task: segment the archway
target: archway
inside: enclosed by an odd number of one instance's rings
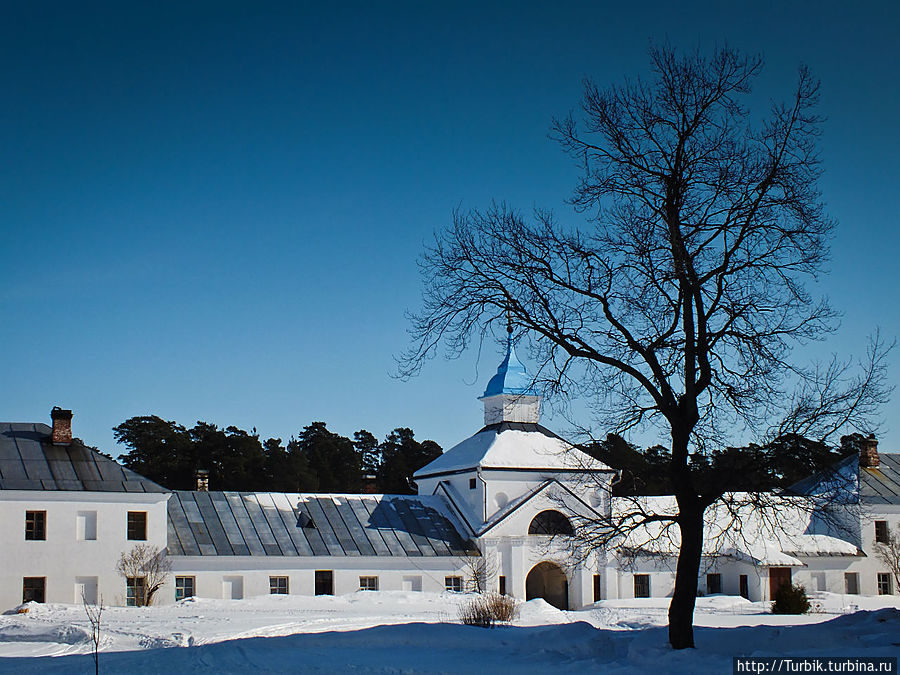
[[[565,574],[560,567],[553,563],[544,561],[538,564],[530,570],[526,578],[526,600],[537,598],[542,598],[555,607],[564,610],[568,610],[568,582]]]

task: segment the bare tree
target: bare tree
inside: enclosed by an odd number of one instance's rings
[[[663,48],[650,49],[653,78],[602,89],[587,81],[582,106],[583,126],[570,117],[554,122],[551,133],[584,170],[572,202],[586,220],[579,227],[563,228],[549,211],[536,210],[530,219],[501,203],[483,211],[455,212],[452,224],[423,255],[424,307],[411,318],[412,347],[400,360],[400,374],[410,377],[443,345],[452,357],[461,354],[473,339],[480,342],[508,315],[538,365],[535,383],[554,400],[588,399],[605,431],[653,426],[666,436],[671,455],[667,473],[676,503],[675,512],[635,514],[639,521],[677,525],[680,543],[675,588],[669,611],[669,638],[673,648],[693,647],[692,621],[702,549],[705,510],[727,491],[726,474],[696,471],[690,459],[730,445],[735,437],[793,432],[824,439],[844,426],[863,430],[886,396],[884,344],[876,337],[860,375],[850,361],[806,368],[790,360],[792,347],[823,338],[836,328],[836,315],[825,299],[815,299],[804,285],[822,273],[834,224],[825,213],[817,185],[822,170],[816,147],[822,119],[815,112],[820,84],[803,67],[789,102],[773,104],[763,122],[754,127],[746,103],[763,61],[728,48],[717,49],[710,58]]]
[[[95,665],[95,675],[99,675],[99,647],[102,635],[102,614],[104,609],[101,596],[99,604],[93,605],[88,602],[83,588],[81,594],[84,609],[91,626],[92,654]]]
[[[138,591],[135,596],[135,605],[140,606],[151,606],[155,593],[165,584],[173,565],[166,555],[166,550],[146,544],[137,544],[129,551],[122,553],[116,567],[117,572],[125,579],[142,580],[138,582]]]
[[[895,584],[900,588],[900,525],[898,525],[893,533],[888,529],[886,542],[877,542],[874,546],[877,558],[886,565],[893,575],[895,580]]]
[[[491,552],[475,556],[464,556],[458,558],[463,576],[464,590],[481,594],[488,591],[488,585],[495,576],[499,570],[499,565],[495,557]]]

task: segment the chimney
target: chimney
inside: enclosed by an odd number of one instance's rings
[[[73,415],[72,410],[65,410],[55,405],[51,411],[52,428],[51,437],[51,443],[55,445],[70,445],[72,441],[72,433],[71,422]]]
[[[877,468],[880,463],[877,447],[878,443],[876,438],[873,433],[867,438],[860,441],[860,448],[859,463],[861,468]]]
[[[375,494],[377,489],[377,477],[371,474],[363,475],[363,494]]]
[[[209,484],[209,471],[204,469],[198,469],[196,472],[196,490],[202,492],[208,492]]]

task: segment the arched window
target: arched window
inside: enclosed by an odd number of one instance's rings
[[[539,513],[531,522],[528,532],[531,535],[574,535],[572,526],[569,520],[560,512],[553,510],[546,510]]]

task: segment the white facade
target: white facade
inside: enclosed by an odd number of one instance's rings
[[[3,563],[0,567],[0,607],[6,609],[17,606],[23,601],[23,578],[45,579],[45,601],[61,603],[81,603],[81,589],[89,600],[103,599],[106,604],[125,605],[125,587],[123,578],[116,573],[116,565],[123,553],[139,543],[165,549],[167,524],[166,503],[168,495],[164,493],[124,493],[5,490],[0,501],[0,536],[3,542]],[[45,539],[26,540],[26,512],[45,513]],[[128,512],[146,513],[146,540],[129,540],[127,536]]]
[[[138,543],[169,550],[172,571],[155,602],[174,603],[177,592],[204,597],[238,599],[277,591],[306,595],[376,590],[436,591],[470,589],[477,576],[480,590],[500,591],[520,599],[543,597],[560,608],[581,608],[597,600],[672,595],[678,542],[648,528],[620,550],[579,551],[566,536],[566,528],[603,518],[624,507],[622,499],[609,497],[618,472],[581,452],[540,425],[540,399],[528,387],[524,371],[511,346],[483,398],[486,426],[414,474],[420,497],[244,493],[168,492],[79,444],[69,455],[48,439],[49,426],[7,424],[0,429],[0,473],[0,535],[5,543],[0,557],[0,610],[18,606],[28,584],[42,579],[44,601],[66,603],[101,600],[107,604],[126,605],[126,583],[115,569],[120,557]],[[783,511],[782,534],[761,531],[749,537],[752,510],[743,515],[744,531],[739,539],[708,536],[698,584],[699,592],[744,595],[754,601],[771,599],[771,589],[784,577],[809,589],[871,596],[887,590],[878,580],[889,571],[874,553],[877,526],[895,532],[900,522],[900,495],[894,494],[900,462],[891,454],[880,469],[846,464],[856,481],[847,502],[864,502],[839,533],[819,533],[803,509]],[[78,490],[73,479],[56,478],[55,489],[44,488],[47,478],[8,476],[37,460],[39,451],[47,455],[46,475],[76,471],[75,465],[90,464],[97,480],[83,477]],[[326,509],[332,510],[336,525],[317,550],[305,549],[297,528],[325,527]],[[129,513],[146,514],[145,538],[128,538]],[[375,513],[389,511],[391,502],[419,511],[391,514],[393,525],[379,529]],[[652,510],[671,508],[672,497],[646,497]],[[434,533],[433,540],[409,528],[411,518]],[[312,517],[302,510],[304,502],[326,501]],[[348,551],[344,543],[355,538],[370,547]],[[445,521],[453,537],[442,540],[438,531]],[[257,538],[245,547],[241,527]],[[41,532],[36,538],[34,514],[40,514]],[[351,525],[346,514],[353,512],[362,519]],[[271,533],[262,533],[259,523],[272,525]],[[218,549],[210,541],[217,536],[225,543]],[[895,578],[888,591],[898,593]],[[283,554],[294,543],[293,555]]]

